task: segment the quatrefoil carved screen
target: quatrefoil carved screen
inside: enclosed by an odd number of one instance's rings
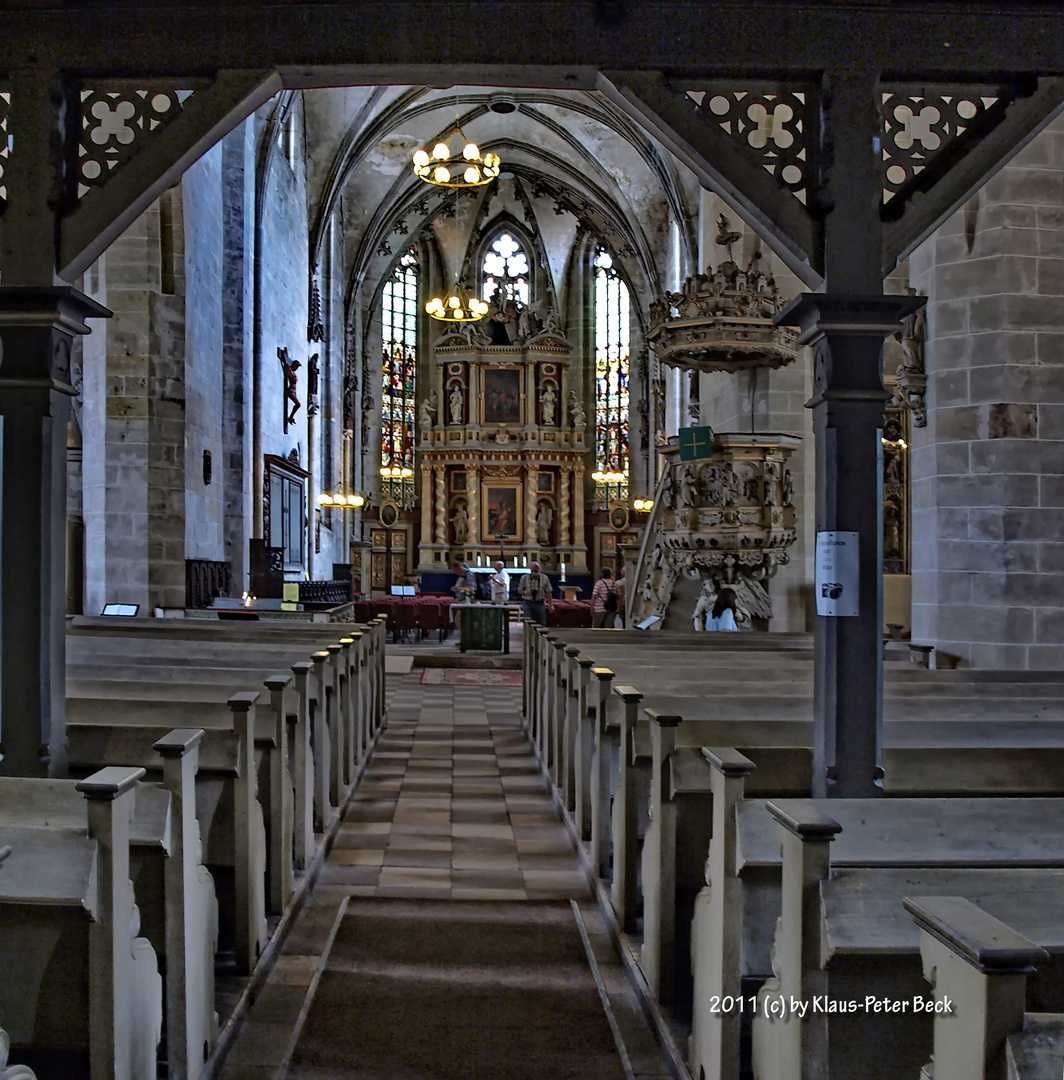
[[[10,151],[8,129],[8,114],[10,103],[10,93],[6,91],[0,91],[0,205],[6,203],[7,195],[6,185],[4,181],[5,167]]]
[[[804,204],[808,202],[813,179],[812,146],[809,133],[816,130],[810,116],[811,95],[803,91],[765,92],[743,89],[689,89],[686,95],[703,118],[743,145],[744,149],[785,188]]]
[[[882,93],[880,106],[883,123],[882,153],[883,169],[883,203],[888,203],[918,176],[932,160],[973,128],[991,123],[1005,100],[989,87],[964,92],[918,95],[899,90],[886,90]]]
[[[80,147],[79,180],[79,198],[91,187],[103,185],[116,167],[130,158],[145,135],[170,122],[180,114],[183,104],[192,91],[140,89],[131,90],[87,89],[81,93],[82,105],[83,131]]]

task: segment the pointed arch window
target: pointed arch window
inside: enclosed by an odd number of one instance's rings
[[[612,256],[604,249],[599,249],[594,258],[595,376],[596,472],[610,477],[596,482],[596,502],[605,509],[614,501],[626,501],[628,497],[629,451],[629,364],[630,342],[630,297],[628,288],[617,273]]]
[[[527,252],[511,232],[503,231],[490,244],[484,256],[482,266],[483,298],[490,301],[501,288],[503,301],[514,300],[522,307],[528,304],[530,299],[530,264]]]
[[[401,258],[389,280],[385,283],[382,300],[382,385],[381,424],[381,494],[383,499],[392,498],[402,507],[413,506],[415,499],[414,462],[418,302],[418,259],[412,248]]]

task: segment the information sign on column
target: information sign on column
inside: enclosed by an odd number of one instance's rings
[[[858,534],[854,532],[819,532],[817,536],[815,566],[815,586],[817,614],[823,616],[850,617],[859,615],[858,578]]]

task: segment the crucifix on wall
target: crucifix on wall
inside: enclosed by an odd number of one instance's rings
[[[289,426],[294,424],[296,411],[300,408],[301,404],[298,395],[298,379],[297,372],[301,365],[298,360],[289,360],[287,347],[278,347],[277,354],[283,369],[284,387],[283,429],[286,434]]]

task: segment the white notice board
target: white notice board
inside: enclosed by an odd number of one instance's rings
[[[859,559],[858,536],[857,532],[819,532],[816,539],[815,580],[817,615],[845,617],[858,615],[858,569]]]

